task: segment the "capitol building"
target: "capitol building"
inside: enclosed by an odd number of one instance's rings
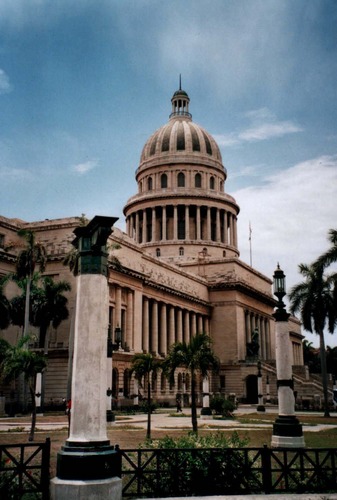
[[[206,332],[212,339],[213,350],[221,362],[219,374],[210,374],[209,393],[235,397],[239,402],[258,403],[257,376],[261,365],[264,401],[276,402],[277,393],[275,357],[275,322],[273,315],[276,302],[272,290],[272,277],[264,275],[240,259],[237,225],[240,209],[235,199],[226,192],[227,172],[217,143],[205,129],[193,122],[188,94],[180,88],[173,94],[168,121],[150,136],[143,147],[135,177],[135,194],[125,202],[125,232],[115,228],[109,239],[109,330],[115,343],[115,332],[121,335],[120,343],[110,359],[109,388],[120,406],[131,406],[143,389],[137,385],[131,373],[131,361],[135,353],[150,352],[160,358],[165,357],[174,342],[187,341],[198,332]],[[81,217],[76,217],[30,222],[0,216],[0,277],[15,270],[16,250],[6,250],[6,243],[20,241],[16,231],[23,228],[34,231],[37,240],[45,246],[49,258],[43,275],[70,282],[72,289],[68,294],[69,318],[56,329],[50,327],[48,333],[48,362],[43,390],[44,406],[53,406],[70,396],[71,364],[73,348],[73,325],[76,290],[76,278],[63,262],[72,245],[74,229],[81,224]],[[296,318],[290,317],[288,323],[293,356],[294,390],[299,401],[322,391],[320,384],[312,380],[303,362],[302,339],[300,324]],[[188,372],[178,369],[174,386],[160,373],[152,380],[153,398],[160,405],[174,405],[177,393],[183,395],[185,405],[190,401],[191,383]],[[15,341],[23,334],[19,327],[11,326],[0,333],[6,340]],[[7,398],[16,399],[17,387],[3,388]],[[8,297],[18,294],[13,283],[8,283],[5,290]],[[201,378],[198,382],[198,402],[202,402],[203,387]],[[33,343],[30,348],[37,348],[39,342]]]

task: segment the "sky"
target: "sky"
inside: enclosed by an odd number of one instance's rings
[[[238,234],[241,259],[249,264],[251,251],[253,267],[271,278],[278,262],[286,274],[288,289],[302,280],[297,264],[309,264],[329,247],[328,230],[337,227],[337,2],[331,0],[0,0],[0,215],[31,221],[76,216],[112,215],[119,218],[117,226],[125,230],[123,207],[128,199],[138,191],[134,176],[143,146],[153,132],[168,121],[173,93],[178,89],[180,73],[183,89],[188,92],[193,120],[213,135],[219,145],[228,176],[225,189],[239,204]],[[334,337],[326,336],[327,345],[336,345],[337,331]],[[305,335],[317,345],[316,336]]]

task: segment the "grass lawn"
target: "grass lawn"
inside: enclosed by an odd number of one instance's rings
[[[332,424],[337,425],[337,418],[324,418],[318,414],[316,415],[301,415],[299,418],[303,426],[305,442],[307,447],[313,447],[332,448],[337,447],[337,428],[333,427],[313,432],[306,430],[308,425],[314,426],[319,424],[326,425]],[[270,446],[272,433],[272,427],[262,429],[259,424],[271,424],[274,422],[276,415],[255,413],[236,417],[235,420],[239,423],[251,424],[256,429],[240,429],[236,431],[240,437],[249,439],[248,446],[255,447],[260,447],[265,444]],[[137,428],[137,424],[131,425],[128,421],[124,424],[119,424],[108,429],[108,437],[112,445],[117,444],[122,448],[136,448],[145,441],[146,429]],[[56,463],[57,453],[65,443],[67,436],[67,429],[62,430],[48,431],[37,431],[35,437],[35,442],[43,442],[47,437],[51,437],[51,477],[54,477],[56,472]],[[0,444],[11,444],[28,442],[28,432],[12,432],[0,432]],[[152,438],[157,439],[166,436],[178,436],[186,434],[190,429],[189,423],[185,422],[188,429],[179,429],[175,430],[169,429],[152,431]],[[219,432],[216,419],[214,419],[208,429],[202,428],[204,422],[199,419],[199,435],[208,434],[211,432]],[[233,429],[219,429],[227,435],[233,434]]]

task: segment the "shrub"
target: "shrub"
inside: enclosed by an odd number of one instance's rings
[[[217,415],[221,415],[227,417],[231,417],[232,413],[235,409],[235,403],[225,398],[224,396],[216,395],[211,398],[210,405],[211,410],[213,410]]]

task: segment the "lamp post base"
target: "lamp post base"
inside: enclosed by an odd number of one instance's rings
[[[271,446],[276,448],[287,447],[296,448],[301,447],[305,447],[305,445],[303,433],[302,426],[298,420],[295,416],[289,415],[291,416],[281,416],[277,417],[273,426],[273,433],[272,437]]]

